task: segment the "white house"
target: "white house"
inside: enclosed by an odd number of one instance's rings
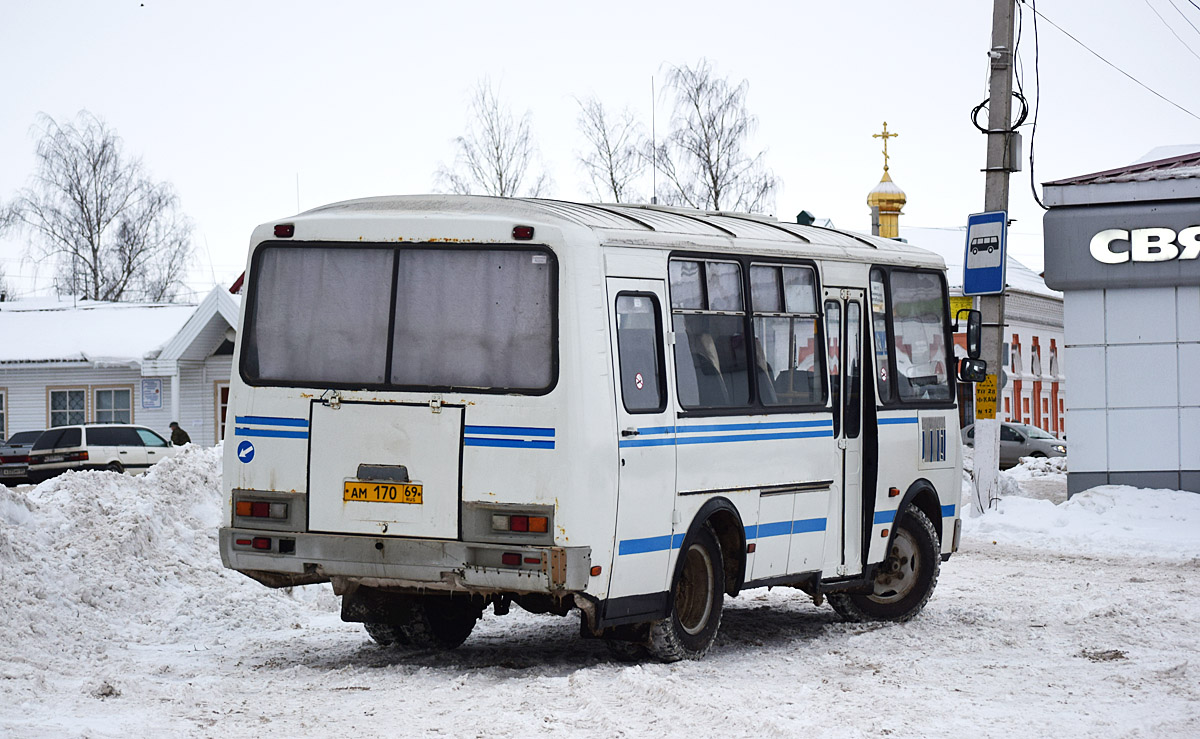
[[[0,302],[0,436],[75,423],[131,422],[153,428],[166,435],[170,421],[178,421],[196,444],[212,445],[223,437],[233,346],[231,339],[238,320],[239,298],[217,287],[198,305],[114,303],[83,301],[36,300]]]

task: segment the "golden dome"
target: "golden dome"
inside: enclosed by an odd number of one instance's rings
[[[898,213],[906,202],[906,194],[892,180],[886,168],[880,183],[868,194],[867,203],[870,207],[878,207],[882,211],[893,211]]]

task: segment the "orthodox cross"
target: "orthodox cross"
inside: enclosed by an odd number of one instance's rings
[[[888,138],[896,137],[900,134],[894,133],[889,133],[887,130],[887,125],[885,121],[883,124],[883,132],[872,134],[872,137],[877,138],[883,138],[884,168],[885,172],[888,171],[888,160],[889,156],[887,152],[887,142]]]

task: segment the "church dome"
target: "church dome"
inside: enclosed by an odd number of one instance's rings
[[[866,203],[871,207],[877,207],[881,210],[899,212],[906,202],[906,194],[892,180],[886,169],[882,178],[877,186],[870,191]]]

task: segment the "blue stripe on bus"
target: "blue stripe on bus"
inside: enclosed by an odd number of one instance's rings
[[[301,418],[264,417],[255,416],[235,416],[235,424],[248,424],[278,426],[299,427],[309,427],[309,420]]]
[[[273,429],[254,429],[237,427],[234,432],[236,436],[287,438],[305,439],[309,438],[309,431],[296,431]]]
[[[555,442],[551,440],[530,440],[475,437],[464,437],[464,446],[518,448],[541,449],[554,449]]]
[[[646,439],[633,438],[620,440],[619,447],[632,447],[703,444],[752,441],[778,440],[812,438],[833,438],[832,428],[823,430],[782,433],[744,434],[728,434],[704,436],[693,436],[665,437]]]
[[[505,436],[522,436],[555,437],[555,428],[525,427],[501,426],[484,426],[466,425],[464,431],[468,434],[487,434]]]
[[[915,424],[919,421],[917,417],[900,417],[898,418],[878,418],[877,423],[880,425]]]
[[[747,541],[774,536],[825,531],[828,519],[821,518],[790,521],[786,521],[755,525],[745,527],[745,536]],[[681,548],[685,534],[679,534],[624,540],[620,541],[618,548],[618,555],[645,553]]]
[[[956,505],[950,504],[952,505],[945,505],[941,507],[941,512],[943,517],[954,517],[956,510]]]
[[[784,422],[745,423],[736,424],[684,425],[675,427],[678,433],[760,430],[799,428],[832,427],[832,418],[823,420]]]
[[[889,510],[885,511],[880,511],[875,513],[873,523],[876,525],[885,524],[889,524],[894,521],[897,511],[895,510]]]

